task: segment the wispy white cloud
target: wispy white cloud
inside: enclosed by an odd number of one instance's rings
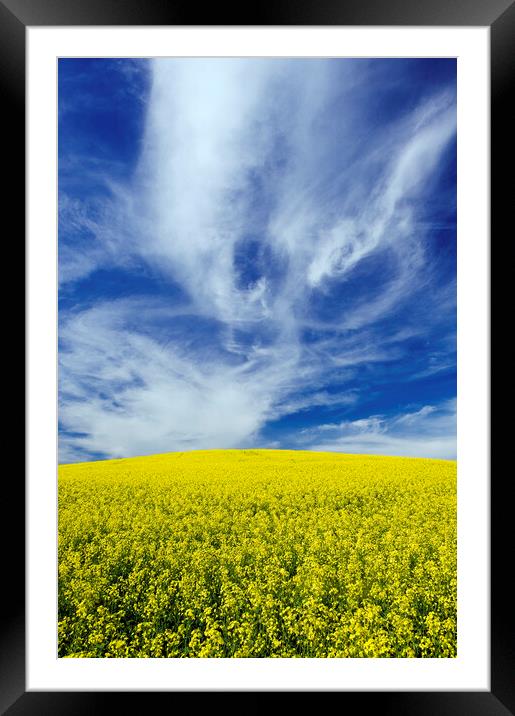
[[[76,459],[83,453],[101,453],[110,457],[146,454],[153,452],[214,447],[237,447],[248,442],[274,410],[275,403],[292,388],[291,379],[296,359],[287,345],[237,364],[220,356],[207,359],[202,350],[189,344],[187,327],[178,343],[163,343],[146,334],[145,329],[164,318],[169,326],[184,316],[178,312],[140,301],[118,301],[93,308],[67,317],[61,328],[60,375],[61,400],[60,419],[67,432],[74,436],[62,438],[63,459],[69,458],[76,447]]]
[[[327,389],[335,372],[397,359],[403,354],[402,342],[386,338],[379,343],[371,327],[425,284],[428,267],[424,228],[417,224],[417,202],[455,131],[454,96],[443,94],[431,96],[369,143],[361,142],[359,158],[352,155],[353,113],[340,117],[339,146],[322,125],[336,100],[342,102],[364,78],[352,72],[341,72],[335,82],[335,64],[319,61],[240,60],[162,59],[152,62],[152,80],[140,161],[128,185],[106,178],[108,194],[99,211],[88,211],[78,203],[62,205],[66,228],[84,239],[61,250],[60,273],[63,286],[69,286],[101,267],[142,262],[162,280],[171,280],[184,290],[184,305],[170,307],[165,300],[109,302],[61,315],[61,421],[64,427],[63,460],[88,452],[116,456],[201,447],[233,447],[254,442],[266,420],[314,406],[350,405],[358,395],[353,387],[335,396]],[[391,277],[374,295],[333,303],[332,310],[315,316],[312,301],[349,280],[366,259],[386,254],[392,263]],[[391,451],[403,441],[409,420],[405,414],[404,422],[342,428],[331,449],[354,445]],[[237,264],[238,247],[256,236],[266,251],[250,280],[241,280],[247,267]],[[192,342],[190,334],[198,320],[213,321],[204,341]],[[312,344],[303,340],[303,330],[314,324],[328,333]],[[332,155],[339,151],[349,154],[349,170],[336,172]],[[413,418],[412,425],[422,430],[422,419],[436,424],[438,410]],[[169,325],[165,336],[155,329],[161,316]],[[438,437],[443,453],[451,445]],[[421,445],[412,434],[414,455]]]
[[[317,451],[334,451],[361,454],[377,454],[448,459],[456,459],[456,400],[450,400],[438,405],[426,405],[416,411],[387,417],[378,415],[351,421],[320,425],[313,428],[303,430],[298,437],[298,445]]]
[[[303,395],[297,396],[289,396],[282,402],[279,400],[275,401],[277,415],[284,415],[292,414],[316,407],[322,407],[347,406],[355,404],[359,397],[357,392],[349,391],[345,393],[331,393],[327,391],[316,391],[314,392],[308,392]]]

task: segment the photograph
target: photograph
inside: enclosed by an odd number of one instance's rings
[[[493,419],[491,395],[494,376],[509,393],[510,373],[492,363],[492,318],[511,302],[492,298],[511,281],[494,281],[493,261],[510,237],[513,96],[515,0],[482,0],[459,5],[438,1],[282,3],[227,11],[222,5],[197,7],[158,0],[0,0],[0,94],[3,99],[6,238],[25,268],[25,430],[24,479],[4,480],[6,607],[0,635],[0,713],[89,716],[129,707],[151,712],[171,708],[183,694],[256,694],[335,693],[343,709],[420,716],[515,716],[513,620],[509,574],[512,529],[510,481],[493,461],[493,446],[508,442]],[[6,327],[8,346],[18,345]]]
[[[457,498],[457,186],[457,57],[59,57],[57,61],[58,472],[57,517],[58,543],[58,658],[457,659],[458,651]]]

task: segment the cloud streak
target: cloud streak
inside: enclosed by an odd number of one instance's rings
[[[365,134],[359,132],[369,98],[361,95],[374,74],[373,63],[314,60],[158,59],[151,63],[152,79],[139,159],[130,180],[121,182],[108,172],[101,178],[105,191],[98,203],[61,198],[61,219],[67,237],[60,245],[60,275],[63,295],[76,298],[60,312],[60,410],[62,460],[74,460],[97,454],[109,457],[209,447],[236,447],[262,443],[261,431],[267,423],[297,412],[359,405],[360,387],[352,380],[361,369],[401,361],[413,336],[428,335],[445,303],[438,287],[432,286],[432,257],[421,207],[455,136],[455,97],[450,87],[439,88]],[[81,293],[81,282],[102,268],[136,272],[141,265],[157,285],[178,287],[180,298],[165,294],[111,300]],[[407,433],[408,416],[403,421],[356,431],[348,427],[330,443],[337,449],[359,445],[377,451],[393,449],[411,435],[414,454],[433,436]],[[426,328],[404,308],[430,289],[425,302],[436,318]],[[413,419],[418,428],[437,419],[437,409]],[[452,453],[452,444],[443,439],[431,449],[435,454]],[[381,322],[400,313],[400,323],[386,329]]]
[[[362,454],[378,454],[404,456],[415,456],[442,459],[456,459],[456,402],[451,400],[437,406],[427,405],[411,413],[400,414],[388,417],[378,416],[335,424],[326,424],[302,431],[298,437],[297,444],[301,447],[317,451],[332,451]]]

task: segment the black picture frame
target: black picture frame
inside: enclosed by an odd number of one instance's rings
[[[515,81],[515,2],[511,0],[473,0],[451,3],[446,0],[320,0],[293,4],[287,0],[236,7],[214,3],[204,6],[159,0],[0,0],[0,93],[2,105],[4,167],[9,179],[4,191],[6,212],[13,218],[9,243],[16,261],[24,261],[25,167],[25,39],[27,26],[106,25],[276,25],[489,26],[491,45],[491,253],[497,238],[499,255],[510,236],[514,184],[510,179],[514,158],[512,132],[513,117],[508,108]],[[490,691],[400,692],[339,692],[340,705],[351,712],[367,707],[397,716],[416,714],[503,716],[515,712],[515,611],[509,585],[511,568],[512,516],[509,470],[493,471],[494,431],[491,434],[491,666]],[[160,708],[174,708],[178,692],[117,692],[25,691],[25,530],[25,485],[21,477],[18,458],[3,477],[4,515],[2,526],[4,600],[0,648],[0,712],[15,716],[26,714],[78,715],[98,713],[120,707],[120,699],[129,697],[134,708],[148,714]],[[497,304],[491,295],[491,318],[505,305],[507,282],[500,280]],[[499,424],[495,432],[496,444],[506,446],[508,435]],[[19,322],[11,319],[10,336],[20,335]],[[254,694],[251,705],[259,706],[265,693]],[[9,362],[9,382],[16,374],[16,363]],[[15,404],[24,405],[18,388]],[[224,699],[224,693],[216,692],[209,697]]]

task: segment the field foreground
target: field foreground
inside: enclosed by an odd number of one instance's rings
[[[59,657],[456,657],[456,463],[451,461],[276,450],[214,450],[65,465],[59,467]]]

